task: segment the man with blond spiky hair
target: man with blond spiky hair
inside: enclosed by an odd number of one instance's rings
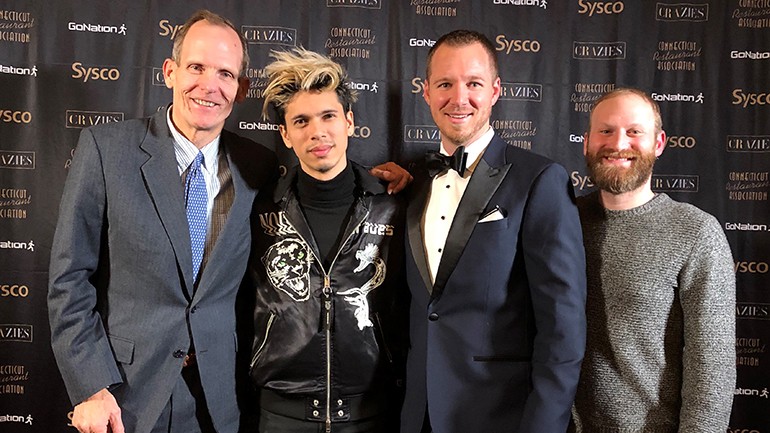
[[[260,432],[324,432],[360,433],[397,431],[398,415],[406,335],[403,303],[407,294],[402,272],[404,227],[401,204],[367,171],[347,158],[348,139],[354,128],[352,105],[357,98],[341,65],[322,55],[298,47],[290,51],[271,53],[276,60],[266,68],[270,81],[265,91],[264,117],[270,105],[275,109],[283,143],[295,153],[300,162],[276,183],[275,187],[257,197],[252,214],[252,253],[248,271],[256,287],[255,334],[250,372],[260,394]]]

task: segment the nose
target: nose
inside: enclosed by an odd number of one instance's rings
[[[630,142],[625,130],[620,129],[614,132],[608,139],[608,145],[617,150],[624,150],[630,148]]]
[[[468,101],[468,96],[469,92],[466,86],[462,85],[457,85],[459,86],[454,86],[453,91],[451,95],[451,101],[459,106],[465,105]]]
[[[312,139],[318,139],[324,137],[326,132],[322,122],[317,119],[312,119],[314,120],[310,120],[307,126],[309,132]]]
[[[202,89],[208,92],[213,92],[216,88],[216,73],[209,70],[206,70],[198,76],[197,81],[197,85]]]

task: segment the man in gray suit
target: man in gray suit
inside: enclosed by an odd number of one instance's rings
[[[64,191],[51,257],[48,301],[53,350],[74,408],[72,423],[80,432],[237,432],[240,414],[236,398],[236,295],[246,267],[250,246],[249,214],[257,190],[273,179],[277,164],[273,153],[259,145],[222,129],[234,103],[244,100],[249,80],[243,76],[248,64],[247,43],[230,21],[208,11],[198,11],[184,24],[175,38],[172,55],[163,65],[165,83],[174,93],[171,107],[151,117],[89,128],[82,132]],[[390,162],[371,171],[377,176],[390,181],[389,191],[400,191],[409,179],[408,173]]]
[[[75,409],[72,422],[80,432],[236,432],[240,414],[236,400],[236,340],[235,297],[246,267],[250,240],[249,215],[256,190],[272,178],[276,168],[275,154],[257,144],[222,129],[235,101],[242,100],[249,81],[242,77],[248,62],[245,40],[228,20],[207,11],[197,12],[180,30],[174,42],[172,58],[164,61],[163,70],[166,86],[174,90],[172,106],[151,117],[95,127],[82,131],[64,192],[52,250],[48,300],[54,353]],[[193,264],[194,249],[186,215],[186,171],[198,157],[206,194],[200,201],[206,240],[198,236],[200,263]]]

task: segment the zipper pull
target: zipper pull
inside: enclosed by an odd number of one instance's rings
[[[331,331],[333,322],[333,309],[332,290],[330,284],[330,278],[327,273],[324,277],[323,297],[322,320],[322,331]]]

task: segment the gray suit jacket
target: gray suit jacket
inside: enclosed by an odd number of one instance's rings
[[[234,302],[248,259],[250,234],[249,215],[256,190],[273,178],[276,169],[275,154],[255,143],[223,130],[220,145],[227,154],[235,196],[226,221],[206,264],[197,291],[193,292],[191,250],[181,181],[164,110],[152,117],[93,127],[82,132],[64,190],[51,256],[48,300],[53,350],[73,405],[108,386],[122,408],[123,422],[129,432],[147,433],[154,425],[180,375],[184,355],[194,342],[201,379],[213,423],[219,432],[236,432],[238,425],[235,367],[237,346]]]

